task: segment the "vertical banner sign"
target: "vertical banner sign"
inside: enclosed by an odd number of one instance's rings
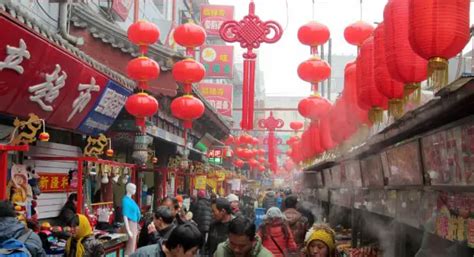
[[[234,6],[216,5],[201,5],[201,24],[206,31],[207,35],[215,36],[219,36],[219,29],[223,22],[234,19]]]
[[[200,62],[205,66],[207,78],[232,78],[233,74],[233,46],[221,45],[207,45],[201,47]]]
[[[200,92],[213,107],[221,114],[228,117],[232,117],[232,110],[233,90],[233,86],[230,84],[224,84],[204,83],[200,83],[198,88]]]

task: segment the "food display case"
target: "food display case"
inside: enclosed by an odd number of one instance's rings
[[[367,188],[376,188],[383,187],[384,185],[383,169],[382,162],[381,158],[379,154],[376,154],[361,160],[360,165],[361,163],[361,170],[363,186]]]
[[[391,186],[416,186],[423,185],[423,177],[419,147],[419,140],[415,140],[408,143],[403,144],[392,148],[386,151],[388,184]]]

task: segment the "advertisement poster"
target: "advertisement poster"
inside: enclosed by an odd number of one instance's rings
[[[198,87],[200,92],[211,105],[221,114],[228,117],[232,117],[232,110],[233,90],[233,86],[230,84],[201,83],[200,83]]]
[[[233,78],[233,46],[221,45],[207,45],[201,47],[200,61],[204,66],[206,70],[206,78]]]
[[[220,5],[201,5],[201,24],[206,31],[207,35],[212,36],[219,36],[219,29],[223,22],[234,19],[234,6]]]

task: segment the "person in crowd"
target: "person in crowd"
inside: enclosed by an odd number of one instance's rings
[[[203,235],[207,234],[209,231],[210,225],[212,221],[212,212],[211,205],[210,201],[206,198],[206,194],[205,190],[199,190],[198,193],[198,199],[196,203],[191,207],[191,212],[193,213],[193,217],[194,221],[198,224],[198,228]]]
[[[305,233],[307,232],[310,227],[308,220],[305,216],[296,209],[298,202],[298,198],[294,195],[289,195],[284,202],[285,207],[284,214],[288,222],[292,232],[294,236],[295,241],[297,245],[300,249],[304,246]]]
[[[0,201],[0,248],[2,248],[1,246],[8,243],[7,240],[11,239],[15,239],[19,241],[24,242],[26,249],[32,257],[46,257],[46,254],[43,248],[42,243],[40,237],[18,220],[13,206],[9,201]]]
[[[280,192],[276,193],[276,205],[277,203],[276,207],[277,207],[281,210],[282,208],[283,198],[282,194],[283,196],[283,192]]]
[[[174,214],[176,224],[180,225],[186,223],[186,219],[185,217],[186,213],[184,209],[182,207],[182,200],[183,200],[182,196],[180,196],[181,200],[181,203],[178,197],[176,198],[172,198],[172,205],[171,209],[173,214]]]
[[[290,252],[296,253],[298,250],[297,246],[294,240],[293,235],[285,219],[286,219],[284,215],[279,208],[275,207],[271,207],[267,212],[263,223],[258,230],[258,234],[262,241],[263,246],[269,250],[273,255],[275,257],[284,257]]]
[[[86,216],[81,214],[77,214],[75,219],[71,224],[71,232],[72,236],[68,240],[66,244],[66,257],[99,257],[104,255],[105,251],[102,243],[95,239],[92,228],[89,221]]]
[[[225,241],[228,237],[229,225],[231,220],[233,219],[232,212],[229,201],[224,198],[218,198],[212,205],[212,210],[214,222],[210,226],[208,238],[206,246],[207,254],[212,255],[216,251],[218,244]]]
[[[232,211],[232,214],[235,216],[243,215],[242,214],[240,210],[240,206],[239,197],[237,195],[233,194],[230,194],[226,197],[229,202],[230,202]]]
[[[256,227],[254,223],[250,220],[242,216],[238,216],[230,222],[229,229],[229,239],[219,245],[213,257],[273,257],[272,253],[265,248],[262,244],[261,239],[256,234]]]
[[[138,248],[152,244],[151,241],[151,235],[148,234],[148,226],[153,223],[154,219],[154,213],[150,212],[145,212],[142,216],[140,222],[140,226],[141,228],[138,237],[137,248]]]
[[[305,239],[305,252],[308,257],[335,257],[336,255],[335,232],[328,226],[324,224],[314,224],[312,228],[307,232]]]
[[[67,224],[70,224],[75,217],[76,215],[77,198],[77,194],[75,193],[71,193],[73,194],[70,194],[65,204],[62,208],[58,217],[59,220],[62,226],[67,226]]]
[[[263,200],[263,204],[262,206],[265,210],[266,212],[269,208],[273,207],[275,207],[277,206],[277,202],[275,194],[275,192],[269,189],[265,195],[264,199]]]
[[[130,257],[194,257],[203,244],[203,239],[202,235],[195,225],[188,223],[181,225],[177,226],[171,233],[168,239],[160,243],[155,244],[139,248],[136,252],[130,255]]]
[[[311,204],[310,202],[298,202],[296,209],[304,216],[307,218],[309,227],[311,227],[314,223],[314,221],[315,219],[310,207],[308,207],[312,205]]]
[[[173,230],[177,225],[173,224],[174,218],[170,209],[164,206],[160,206],[154,213],[154,217],[153,222],[148,225],[147,230],[149,237],[149,244],[154,244],[160,241],[167,240]]]

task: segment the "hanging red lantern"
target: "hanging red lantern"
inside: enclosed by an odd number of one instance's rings
[[[375,80],[375,84],[379,92],[389,99],[389,114],[394,116],[396,118],[400,118],[403,114],[404,85],[400,82],[393,79],[390,75],[387,68],[386,61],[387,57],[385,53],[385,28],[384,23],[380,23],[377,27],[374,32],[374,72],[378,75],[374,76]]]
[[[329,150],[333,149],[336,145],[336,144],[332,139],[331,132],[331,128],[328,115],[320,120],[319,129],[320,127],[319,133],[320,131],[320,139],[322,148],[326,150],[326,151]]]
[[[242,136],[241,134],[239,141],[243,144],[252,144],[253,142],[253,137],[247,134],[243,134]]]
[[[264,149],[258,149],[258,155],[262,156],[266,154],[264,153],[266,153]]]
[[[302,26],[298,29],[298,38],[299,40],[302,44],[314,47],[316,46],[325,44],[329,39],[330,37],[330,32],[327,26],[323,24],[319,23],[315,21],[311,21],[306,24]]]
[[[257,144],[258,146],[259,140],[257,138],[253,137],[252,138],[252,145],[256,146]]]
[[[248,163],[251,168],[254,168],[259,166],[259,162],[256,160],[252,158],[252,159],[249,160]]]
[[[140,92],[142,93],[137,93],[132,95],[128,97],[125,104],[125,108],[129,113],[135,117],[137,126],[141,127],[142,132],[146,131],[145,130],[145,121],[146,117],[152,116],[158,111],[159,105],[157,100],[153,97],[144,92]]]
[[[470,39],[470,23],[469,19],[470,7],[470,0],[410,0],[409,5],[409,41],[414,51],[424,59],[429,60],[428,67],[428,73],[433,79],[433,83],[434,87],[439,89],[447,84],[448,80],[448,60],[456,56],[463,49]]]
[[[300,78],[305,81],[314,84],[316,84],[329,78],[331,74],[331,69],[329,65],[325,60],[321,60],[318,56],[312,56],[311,58],[301,63],[298,67],[297,72]]]
[[[360,47],[366,39],[370,37],[371,36],[374,29],[374,27],[370,24],[363,21],[358,21],[354,23],[345,28],[344,32],[344,36],[346,40],[349,44],[354,45]]]
[[[420,83],[427,78],[427,67],[428,61],[424,59],[414,52],[409,40],[409,4],[410,0],[398,0],[396,1],[390,0],[385,7],[384,12],[384,26],[386,62],[388,70],[392,78],[405,84],[405,97],[415,91],[416,96],[415,98],[418,102],[421,95],[420,88]]]
[[[366,109],[361,108],[359,105],[357,95],[356,70],[356,62],[354,61],[346,64],[344,72],[344,88],[342,96],[345,99],[346,113],[349,122],[351,122],[356,127],[361,124],[365,124],[370,125],[370,122],[368,118],[368,111],[369,107]]]
[[[174,116],[179,119],[184,120],[184,127],[190,129],[192,126],[192,121],[201,117],[204,113],[205,109],[204,105],[201,100],[198,99],[191,95],[184,95],[173,100],[170,107],[173,115]]]
[[[258,160],[259,163],[265,163],[266,161],[264,157],[259,157]]]
[[[331,103],[326,99],[317,95],[313,95],[308,97],[301,100],[300,101],[298,105],[298,111],[303,117],[308,118],[312,120],[317,120],[327,115],[328,114],[331,107]]]
[[[50,138],[50,137],[49,133],[43,131],[43,133],[42,131],[39,135],[39,140],[42,142],[48,142]]]
[[[234,137],[231,135],[230,135],[226,138],[225,142],[225,146],[226,145],[228,146],[233,144],[234,142]]]
[[[358,97],[359,101],[363,102],[365,105],[370,107],[369,114],[369,118],[372,122],[376,122],[378,123],[383,121],[383,110],[386,110],[388,107],[388,99],[379,92],[375,84],[374,63],[374,40],[373,35],[363,43],[361,48],[359,57],[357,59],[357,77]]]
[[[244,161],[240,159],[236,159],[236,161],[235,159],[233,163],[234,165],[235,166],[239,168],[242,168],[245,163]]]
[[[128,38],[131,42],[139,46],[141,54],[145,54],[147,51],[148,44],[149,45],[156,43],[160,36],[160,32],[157,26],[153,23],[144,20],[140,20],[130,25],[127,32]]]
[[[204,44],[206,37],[206,33],[204,29],[200,26],[193,23],[186,23],[179,26],[175,29],[173,34],[175,42],[180,45],[184,47],[193,49],[200,46]]]
[[[160,73],[160,68],[158,63],[153,60],[149,58],[144,56],[140,56],[129,61],[126,68],[127,75],[132,79],[138,81],[139,85],[137,86],[141,89],[147,89],[148,85],[147,86],[147,81],[157,79]]]
[[[235,151],[236,156],[242,159],[243,155],[243,153],[244,149],[240,147],[237,147]]]
[[[112,149],[107,149],[106,152],[106,156],[111,157],[114,155],[114,150]]]
[[[266,168],[265,167],[264,165],[259,165],[258,167],[258,171],[263,172],[264,172]]]
[[[174,64],[172,71],[173,78],[178,82],[185,84],[185,93],[191,93],[191,84],[196,83],[202,80],[205,76],[206,71],[203,65],[193,59],[189,58],[180,61]]]
[[[297,136],[293,136],[291,137],[286,141],[287,145],[291,146],[295,143],[299,141],[299,137]]]
[[[303,122],[295,121],[291,122],[290,123],[290,128],[295,131],[297,131],[303,128],[304,125]]]

